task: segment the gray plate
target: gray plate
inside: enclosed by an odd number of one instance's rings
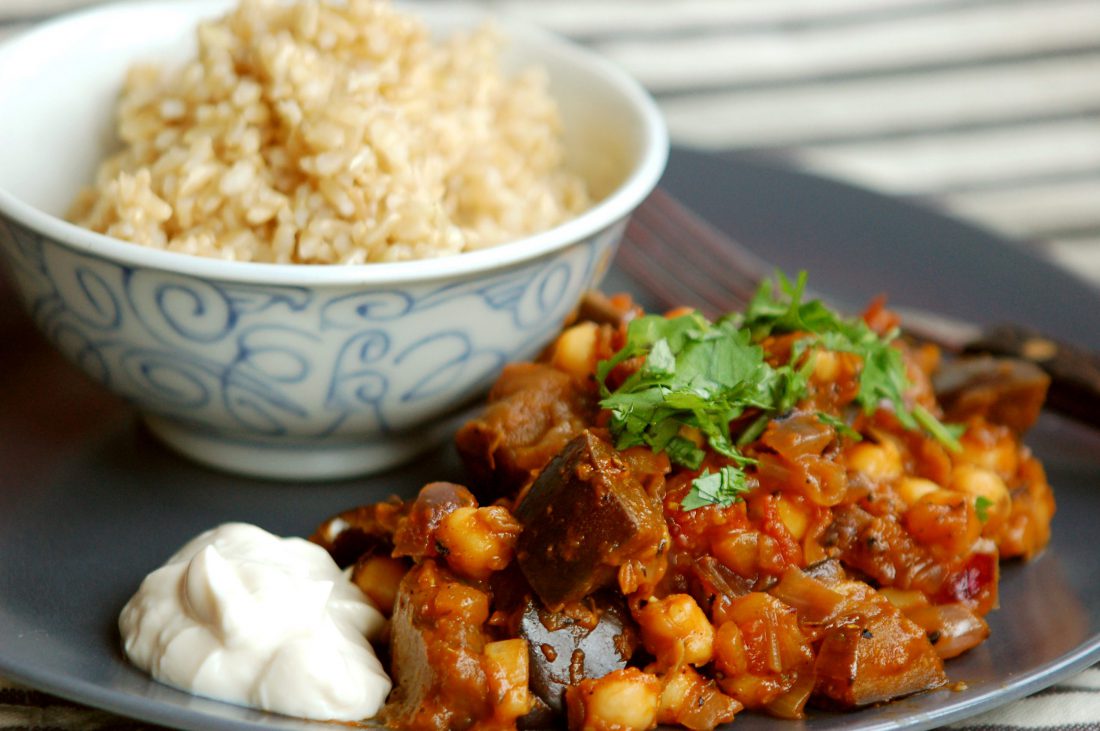
[[[137,425],[132,411],[102,392],[50,351],[15,307],[11,294],[0,285],[0,589],[0,674],[67,698],[156,723],[188,729],[331,728],[196,698],[153,683],[122,660],[115,623],[118,611],[144,575],[195,533],[226,520],[246,520],[278,533],[305,535],[328,514],[396,492],[409,494],[426,481],[462,477],[451,450],[380,477],[337,484],[293,486],[255,482],[211,472],[185,462],[163,449]],[[1014,318],[1100,349],[1100,331],[1090,322],[1100,308],[1098,291],[982,232],[927,212],[841,185],[746,161],[675,151],[665,186],[741,241],[790,270],[810,268],[812,286],[836,300],[854,303],[885,290],[907,305],[936,305],[949,312],[978,319]],[[1100,659],[1100,564],[1091,540],[1100,507],[1100,435],[1046,416],[1029,440],[1046,463],[1059,503],[1052,546],[1033,563],[1004,567],[1000,610],[991,615],[992,639],[948,667],[952,680],[965,682],[966,690],[940,691],[846,715],[816,714],[804,723],[783,723],[788,729],[922,729],[960,719],[1044,687]],[[775,721],[742,713],[735,728],[749,731]],[[608,285],[630,288],[644,301],[648,294],[616,270]]]

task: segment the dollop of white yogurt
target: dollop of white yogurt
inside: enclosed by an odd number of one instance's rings
[[[246,706],[308,719],[354,721],[376,716],[392,686],[369,641],[381,631],[385,619],[320,546],[298,538],[281,538],[249,524],[229,523],[201,534],[181,548],[165,565],[148,575],[120,615],[119,624],[126,654],[132,662],[158,680],[191,693]]]

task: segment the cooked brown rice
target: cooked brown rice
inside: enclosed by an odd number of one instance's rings
[[[199,25],[197,59],[174,71],[135,66],[126,78],[118,110],[118,132],[124,149],[101,164],[94,186],[82,192],[73,208],[72,220],[91,229],[146,246],[230,260],[291,263],[362,263],[434,257],[491,246],[557,225],[589,205],[583,180],[562,168],[561,122],[544,74],[535,68],[507,78],[498,65],[502,39],[489,27],[436,43],[420,21],[395,11],[386,0],[304,1],[289,5],[273,0],[245,0],[226,17]]]

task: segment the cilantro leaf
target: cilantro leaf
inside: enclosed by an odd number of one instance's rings
[[[890,402],[900,423],[908,429],[921,428],[954,452],[959,448],[957,440],[931,413],[919,406],[909,409],[903,396],[910,385],[901,353],[891,344],[898,334],[896,330],[880,337],[860,318],[843,318],[818,300],[804,301],[807,276],[803,270],[793,283],[779,271],[777,277],[780,293],[776,295],[770,282],[763,283],[746,310],[742,323],[757,338],[775,333],[806,332],[815,337],[801,339],[792,351],[792,362],[808,349],[818,346],[834,351],[857,354],[862,361],[856,400],[866,414],[873,413],[883,401]]]
[[[697,313],[671,319],[654,316],[639,317],[628,326],[626,344],[616,355],[596,366],[602,397],[600,405],[611,412],[609,426],[619,449],[646,444],[655,451],[666,451],[674,462],[695,469],[702,462],[703,451],[683,435],[685,428],[699,430],[714,451],[734,459],[740,458],[731,438],[729,425],[749,408],[768,409],[771,405],[772,369],[765,362],[762,348],[750,342],[750,334],[727,323],[711,323]],[[614,367],[628,358],[645,355],[645,362],[612,393],[605,381]]]
[[[803,331],[818,334],[837,332],[860,337],[867,337],[857,326],[862,324],[873,339],[875,334],[859,319],[845,320],[819,300],[815,299],[804,301],[807,278],[806,271],[801,271],[793,283],[782,272],[776,271],[779,293],[774,292],[772,284],[768,279],[762,282],[742,317],[742,325],[750,330],[756,340],[774,333],[787,333]]]
[[[855,441],[862,441],[862,435],[857,431],[853,429],[845,422],[834,415],[823,412],[817,412],[816,417],[823,423],[833,427],[837,433],[850,438]]]
[[[939,441],[949,450],[957,453],[963,450],[958,438],[965,432],[965,425],[945,424],[941,422],[923,406],[918,404],[913,410],[913,416],[923,429]]]
[[[983,525],[988,522],[989,518],[988,509],[994,505],[992,500],[984,496],[977,496],[975,503],[975,508],[976,514],[979,520]]]
[[[692,469],[697,469],[705,456],[705,451],[697,446],[693,441],[677,435],[668,441],[664,448],[673,462],[684,465]]]
[[[708,505],[727,507],[742,499],[742,495],[749,491],[746,474],[736,467],[726,465],[714,474],[707,470],[693,480],[691,489],[681,502],[681,509],[687,511]]]
[[[736,441],[736,446],[740,447],[749,444],[754,441],[762,435],[773,415],[769,413],[762,413],[746,427]]]
[[[860,388],[856,399],[866,413],[873,413],[883,399],[890,402],[898,419],[906,428],[913,429],[917,428],[917,423],[904,401],[904,393],[909,385],[901,353],[889,345],[889,340],[882,339],[876,343],[856,344],[852,351],[862,356],[863,366],[860,375]]]
[[[666,340],[671,351],[678,350],[689,333],[701,331],[708,323],[698,312],[671,319],[665,318],[658,315],[647,315],[632,320],[628,326],[626,345],[610,358],[597,364],[597,378],[602,386],[613,369],[621,363],[633,357],[647,353],[659,340]]]
[[[600,406],[610,412],[608,426],[619,450],[642,445],[668,454],[672,463],[698,470],[709,449],[734,461],[718,473],[699,476],[684,501],[684,510],[706,504],[730,504],[747,483],[743,468],[751,463],[737,449],[758,439],[773,417],[791,411],[806,395],[816,359],[802,357],[815,348],[856,354],[862,360],[856,401],[868,415],[887,401],[905,428],[921,428],[951,449],[959,449],[955,428],[942,424],[922,406],[907,407],[904,396],[910,385],[901,352],[892,345],[896,331],[881,337],[860,318],[843,318],[817,299],[806,299],[806,273],[801,271],[793,282],[780,272],[775,282],[763,281],[743,314],[729,314],[712,323],[697,312],[673,318],[649,315],[634,319],[628,324],[624,346],[610,358],[597,363],[596,375],[601,397]],[[759,342],[770,334],[803,333],[792,345],[789,362],[773,366],[767,362]],[[634,358],[645,359],[613,392],[606,383],[617,366]],[[853,439],[860,437],[845,424],[824,413],[817,417]],[[743,424],[739,434],[731,434],[730,424]]]

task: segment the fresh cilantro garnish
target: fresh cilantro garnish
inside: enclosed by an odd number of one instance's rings
[[[803,270],[793,283],[781,272],[776,272],[780,291],[776,293],[770,280],[765,280],[761,283],[741,318],[742,325],[752,332],[755,341],[774,333],[785,333],[803,331],[813,333],[846,332],[849,322],[842,319],[819,300],[803,301],[807,276]]]
[[[705,451],[689,439],[676,435],[665,446],[664,451],[668,453],[670,460],[675,463],[695,468],[699,466],[705,456]]]
[[[946,423],[940,422],[944,429],[951,438],[958,440],[966,433],[967,425],[959,423]]]
[[[611,412],[610,427],[619,449],[645,444],[655,451],[665,451],[673,461],[696,470],[705,452],[683,434],[690,429],[698,430],[715,452],[736,460],[743,460],[731,440],[729,424],[751,408],[770,409],[775,378],[774,370],[765,363],[761,347],[750,342],[750,335],[727,322],[709,323],[699,312],[671,319],[648,315],[630,322],[625,346],[610,359],[597,364],[597,376],[603,398],[600,405]],[[646,361],[612,393],[606,386],[606,378],[619,363],[642,354]]]
[[[962,452],[962,447],[958,439],[965,431],[965,425],[953,424],[946,424],[941,422],[923,406],[918,404],[913,409],[913,416],[923,429],[935,438],[949,450],[953,452]]]
[[[741,495],[749,490],[745,472],[733,466],[723,466],[716,474],[706,470],[692,482],[692,489],[681,502],[681,509],[687,511],[708,505],[727,507],[741,499]]]
[[[853,353],[861,357],[860,386],[855,400],[868,415],[884,401],[890,402],[900,422],[909,429],[923,428],[950,448],[959,448],[954,433],[920,405],[909,410],[903,396],[909,385],[901,352],[890,345],[897,332],[880,337],[860,318],[842,318],[818,300],[804,301],[806,276],[803,271],[793,283],[780,273],[778,293],[769,281],[762,284],[743,315],[728,315],[712,323],[697,312],[673,318],[650,315],[634,319],[628,326],[624,346],[610,358],[597,364],[596,375],[602,398],[600,406],[610,412],[609,428],[619,450],[641,445],[667,454],[673,463],[697,470],[706,456],[703,440],[710,449],[732,461],[717,473],[703,472],[681,504],[686,511],[707,504],[729,505],[736,500],[747,484],[743,466],[753,463],[737,449],[757,439],[776,415],[790,412],[805,396],[815,359],[801,357],[814,348]],[[766,362],[759,341],[772,333],[807,333],[794,343],[789,362],[775,367]],[[606,381],[616,367],[633,358],[645,359],[612,393]],[[860,438],[847,424],[821,413],[819,418],[849,437]],[[731,433],[730,423],[742,420],[736,441]]]
[[[816,336],[799,340],[792,352],[792,362],[808,349],[819,345],[827,350],[852,353],[861,357],[860,386],[855,400],[867,414],[872,414],[882,401],[888,401],[902,425],[910,429],[921,428],[954,452],[960,449],[957,439],[935,416],[919,405],[909,410],[904,400],[904,393],[910,385],[901,353],[890,344],[899,335],[896,330],[879,337],[861,318],[843,318],[816,299],[804,301],[807,274],[801,271],[793,283],[781,273],[777,274],[779,292],[775,293],[770,281],[763,282],[751,301],[742,319],[742,324],[752,332],[755,340],[773,333],[806,332]]]
[[[980,522],[985,525],[989,518],[988,509],[993,506],[993,501],[984,496],[977,496],[975,503],[975,508],[976,514]]]
[[[777,414],[784,414],[792,410],[799,400],[803,398],[807,391],[809,377],[813,370],[814,362],[808,359],[801,367],[796,368],[790,363],[770,370],[770,380],[766,386],[768,393],[769,407],[745,427],[735,442],[737,447],[744,446],[756,440],[765,430],[769,421]]]
[[[819,421],[832,427],[838,434],[850,438],[854,441],[862,441],[862,435],[842,420],[833,415],[823,412],[818,412],[817,417]]]
[[[603,398],[600,406],[612,412],[609,426],[619,450],[642,444],[667,453],[672,462],[697,470],[706,453],[689,435],[700,434],[712,450],[734,461],[711,476],[708,472],[696,479],[683,504],[685,510],[705,504],[731,504],[745,484],[744,466],[753,462],[738,452],[730,434],[730,423],[754,408],[762,412],[760,431],[778,403],[793,405],[805,389],[805,375],[789,368],[776,370],[765,362],[762,347],[751,342],[751,334],[726,319],[712,324],[698,312],[671,319],[658,316],[644,316],[629,323],[625,346],[608,360],[598,363],[596,373]],[[612,393],[606,385],[607,377],[618,364],[638,356],[645,356],[645,363]]]

